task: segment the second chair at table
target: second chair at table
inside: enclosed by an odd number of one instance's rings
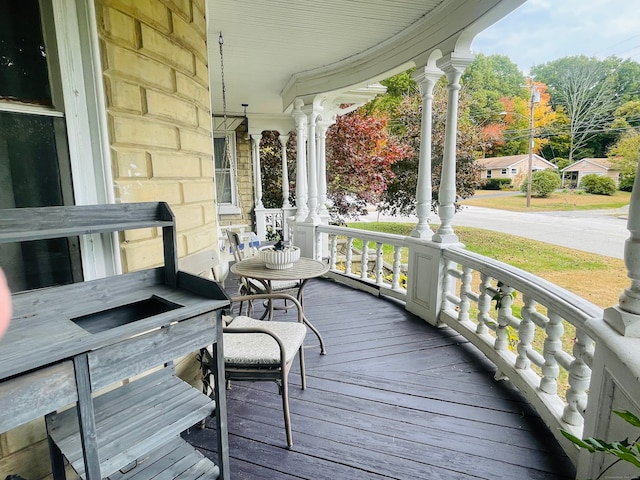
[[[271,281],[266,284],[261,281],[247,277],[241,277],[239,293],[243,295],[274,293],[282,293],[294,296],[302,303],[302,299],[300,293],[300,289],[302,285],[302,280],[283,280]],[[232,253],[236,262],[239,262],[246,258],[246,252],[250,248],[241,248],[242,244],[239,234],[227,229],[227,236]],[[287,299],[283,299],[283,306],[275,306],[273,299],[266,301],[267,308],[263,318],[266,317],[272,321],[274,310],[282,309],[287,310],[293,307],[287,303]]]

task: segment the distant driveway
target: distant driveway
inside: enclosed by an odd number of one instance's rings
[[[629,235],[627,228],[627,216],[628,207],[612,210],[569,211],[545,212],[516,212],[470,206],[466,206],[455,215],[452,224],[455,231],[455,226],[466,226],[486,229],[584,251],[622,259],[624,254],[624,244]],[[390,221],[417,222],[416,217],[401,217],[379,216],[375,211],[360,219],[363,221]],[[439,222],[439,217],[431,213],[430,220],[435,231]]]

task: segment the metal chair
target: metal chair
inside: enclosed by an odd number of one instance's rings
[[[302,390],[306,388],[306,383],[303,344],[307,331],[301,304],[293,297],[285,294],[258,294],[232,298],[232,302],[242,302],[256,300],[286,299],[298,309],[297,322],[275,321],[264,321],[241,315],[226,317],[227,325],[223,330],[223,339],[225,363],[225,377],[228,388],[231,381],[275,381],[278,385],[282,400],[287,445],[290,449],[293,444],[288,393],[288,375],[297,352],[299,358]],[[210,378],[213,373],[209,367],[212,355],[205,349],[200,356],[205,392],[211,382]]]
[[[302,285],[302,280],[286,281],[272,281],[267,284],[255,279],[245,277],[241,277],[239,292],[242,295],[246,295],[276,293],[282,293],[295,296],[302,305],[302,298],[300,289]],[[227,235],[234,258],[237,263],[245,259],[244,248],[241,248],[241,243],[238,233],[227,229]],[[275,306],[273,299],[268,299],[265,304],[266,308],[262,319],[268,317],[269,321],[273,319],[273,311],[279,309],[287,311],[290,307],[285,298],[283,306]],[[239,308],[242,309],[242,304]]]

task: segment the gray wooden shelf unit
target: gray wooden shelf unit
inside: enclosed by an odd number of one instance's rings
[[[17,293],[12,296],[14,312],[9,329],[0,341],[0,433],[45,415],[54,479],[65,479],[65,459],[82,478],[95,480],[108,477],[113,480],[158,478],[204,479],[229,478],[221,314],[230,301],[217,282],[177,270],[175,220],[167,204],[160,202],[110,205],[32,208],[0,210],[0,243],[54,238],[146,228],[162,228],[165,266],[96,280]],[[176,377],[172,360],[211,346],[218,365],[213,399]],[[216,415],[218,450],[217,464],[206,458],[181,439],[179,434],[212,414]]]

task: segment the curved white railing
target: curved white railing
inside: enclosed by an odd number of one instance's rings
[[[497,378],[507,378],[523,393],[555,435],[573,460],[577,460],[577,452],[558,431],[564,429],[579,437],[582,433],[596,340],[590,336],[590,330],[586,325],[589,321],[602,318],[603,310],[570,292],[527,272],[507,264],[458,248],[443,249],[445,270],[440,321],[460,333],[486,355],[498,368]]]
[[[444,267],[440,285],[442,302],[437,320],[462,334],[498,367],[497,379],[509,379],[524,395],[548,426],[573,461],[577,462],[578,450],[561,435],[559,430],[564,429],[577,436],[582,434],[595,346],[595,334],[585,325],[591,320],[603,318],[602,309],[554,284],[513,266],[468,251],[459,247],[445,247],[440,250]],[[401,286],[400,277],[412,274],[400,260],[409,244],[405,237],[340,227],[320,225],[316,229],[316,235],[327,234],[330,272],[344,282],[380,294],[390,295],[402,299],[406,298],[406,289]],[[388,250],[393,252],[393,262],[385,262],[382,255],[386,245]]]
[[[328,234],[328,244],[330,271],[332,275],[352,280],[348,283],[368,285],[370,291],[402,299],[406,297],[406,280],[407,266],[402,261],[402,256],[407,254],[407,244],[404,237],[394,234],[380,233],[351,228],[321,225],[316,227],[316,235]],[[385,245],[392,253],[392,261],[388,262],[384,260]]]

